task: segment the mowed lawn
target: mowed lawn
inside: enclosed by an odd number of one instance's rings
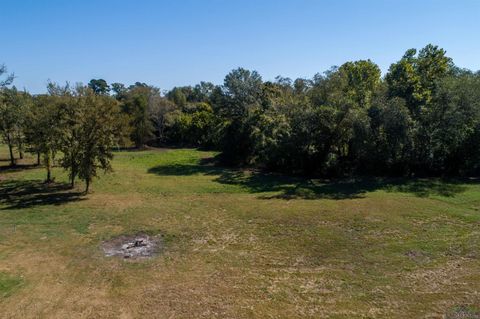
[[[60,168],[55,169],[56,184],[44,186],[45,169],[27,165],[35,161],[29,157],[18,169],[9,169],[6,148],[2,145],[0,156],[0,318],[441,318],[448,313],[448,318],[474,318],[480,304],[480,184],[476,180],[400,179],[326,182],[215,167],[210,163],[214,153],[189,149],[116,152],[113,164],[114,172],[94,181],[91,194],[82,196],[83,184],[71,191],[66,186],[67,178]],[[103,241],[118,235],[138,233],[163,234],[165,246],[161,255],[150,260],[130,261],[104,256],[100,246]]]

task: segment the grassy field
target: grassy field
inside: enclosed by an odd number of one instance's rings
[[[6,149],[1,147],[0,155],[0,318],[444,318],[477,318],[480,302],[480,184],[474,180],[457,181],[423,180],[366,180],[329,183],[255,172],[224,169],[213,166],[209,160],[214,154],[191,149],[117,152],[113,163],[114,172],[94,181],[91,194],[82,197],[81,189],[69,190],[66,186],[66,174],[55,168],[56,184],[47,186],[42,183],[46,171],[29,165],[35,161],[27,158],[19,168],[9,170]],[[105,240],[121,234],[133,234],[140,231],[164,235],[165,247],[161,255],[153,259],[134,262],[104,257],[99,245]]]

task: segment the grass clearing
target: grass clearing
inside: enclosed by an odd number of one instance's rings
[[[461,311],[473,313],[480,304],[480,184],[476,180],[444,181],[436,179],[343,181],[330,183],[256,172],[215,167],[207,160],[216,154],[191,149],[134,151],[117,152],[113,164],[114,172],[95,181],[89,196],[81,197],[82,184],[76,191],[66,188],[67,178],[60,168],[55,169],[56,184],[43,185],[44,169],[33,167],[34,158],[24,160],[24,167],[9,170],[6,149],[2,146],[0,154],[0,296],[7,293],[0,301],[0,317],[5,318],[172,318],[438,318]],[[164,253],[153,259],[131,262],[104,257],[100,246],[102,241],[124,234],[134,234],[140,232],[164,235]]]

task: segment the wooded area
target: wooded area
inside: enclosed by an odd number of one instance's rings
[[[0,68],[0,129],[4,142],[9,146],[11,165],[26,152],[34,153],[47,169],[47,181],[52,181],[51,168],[55,159],[68,171],[73,187],[76,178],[86,181],[87,189],[99,170],[109,171],[113,150],[118,147],[157,145],[189,146],[222,151],[219,158],[224,164],[254,166],[271,170],[311,176],[392,175],[410,176],[478,175],[480,168],[480,73],[458,68],[440,47],[428,45],[420,50],[410,49],[382,75],[379,67],[369,59],[349,62],[308,79],[292,79],[280,77],[265,83],[257,72],[239,68],[230,72],[220,86],[205,81],[195,86],[176,87],[163,94],[159,88],[138,82],[128,87],[120,83],[109,84],[103,79],[92,79],[87,86],[49,83],[47,94],[33,95],[12,86],[15,76],[8,74],[6,67]]]

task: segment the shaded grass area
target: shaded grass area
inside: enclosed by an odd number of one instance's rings
[[[5,165],[0,166],[0,172],[9,172],[22,171],[27,169],[31,169],[38,168],[38,165],[34,164],[17,164],[13,166],[10,165],[10,163],[8,163]]]
[[[381,190],[392,192],[410,193],[420,197],[428,197],[432,195],[451,197],[466,190],[466,184],[478,184],[477,179],[465,180],[417,179],[399,178],[395,179],[377,178],[360,178],[332,181],[316,179],[309,179],[298,177],[290,177],[272,173],[267,173],[253,170],[249,171],[229,169],[203,163],[206,161],[200,161],[196,164],[185,164],[163,165],[151,168],[147,172],[167,176],[190,176],[199,174],[216,176],[215,181],[222,184],[239,185],[251,193],[261,193],[278,192],[279,194],[270,196],[266,195],[259,198],[266,199],[350,199],[363,197],[365,193]]]
[[[23,181],[13,180],[0,181],[0,204],[3,204],[2,209],[19,209],[45,205],[61,205],[69,202],[82,200],[83,193],[70,190],[69,185],[65,183],[53,183],[47,184],[42,181],[36,180],[27,180]]]

